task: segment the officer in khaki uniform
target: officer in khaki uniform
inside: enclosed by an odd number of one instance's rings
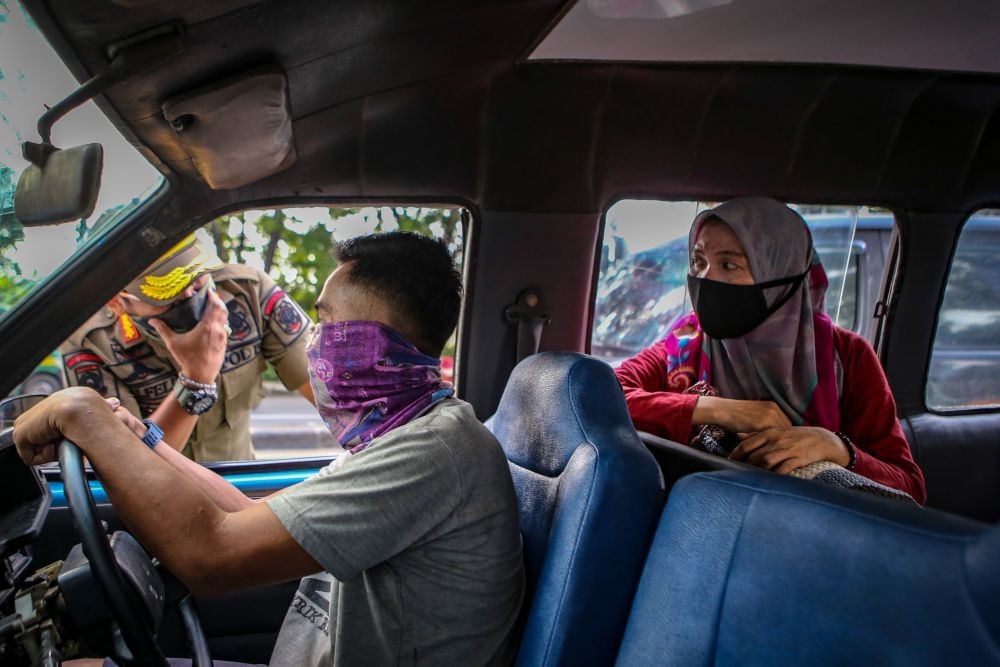
[[[267,275],[247,266],[224,264],[192,235],[173,248],[82,326],[61,346],[68,385],[90,386],[106,397],[117,397],[129,411],[163,426],[166,441],[197,462],[254,459],[250,433],[250,414],[263,398],[262,373],[270,362],[285,386],[312,400],[305,349],[313,324],[299,306]]]

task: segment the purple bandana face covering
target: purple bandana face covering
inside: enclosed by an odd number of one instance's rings
[[[346,321],[318,324],[308,347],[309,373],[318,411],[336,440],[353,454],[361,451],[375,438],[410,421],[436,403],[454,394],[451,384],[441,380],[439,360],[424,354],[392,329],[374,321]]]

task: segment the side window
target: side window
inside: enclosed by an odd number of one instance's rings
[[[931,410],[946,411],[1000,407],[1000,261],[1000,210],[981,210],[971,217],[963,228],[952,264],[939,315],[926,387],[926,405]]]
[[[264,271],[316,320],[313,308],[326,277],[337,267],[331,253],[333,244],[355,236],[400,230],[414,232],[444,240],[458,265],[463,266],[464,235],[461,210],[456,208],[385,207],[325,208],[311,207],[248,211],[223,217],[208,224],[201,232],[218,251],[222,261],[248,265]],[[250,424],[257,459],[272,459],[322,455],[339,450],[315,409],[304,397],[284,387],[273,366],[268,365],[263,377],[266,397],[252,412]],[[447,343],[441,358],[443,379],[453,381],[456,331]]]
[[[220,217],[196,232],[203,254],[215,266],[214,254],[222,263],[211,271],[214,282],[227,307],[229,329],[226,355],[217,384],[220,396],[211,410],[202,416],[185,452],[200,461],[293,458],[330,455],[341,450],[306,397],[305,344],[309,324],[306,316],[315,321],[315,305],[326,278],[337,267],[331,251],[335,243],[361,235],[402,230],[442,239],[460,267],[463,260],[464,236],[462,209],[385,206],[360,208],[311,207],[245,211]],[[116,393],[129,410],[149,414],[173,391],[177,373],[149,340],[141,317],[127,322],[110,314],[111,338],[88,337],[84,345],[97,345],[90,340],[111,340],[109,350],[74,349],[65,361],[69,382],[81,385],[95,378],[108,395]],[[442,351],[442,379],[453,380],[455,332]],[[113,355],[120,363],[98,367],[100,361]]]
[[[591,348],[591,353],[615,365],[663,337],[668,326],[691,307],[686,292],[686,276],[688,268],[687,234],[692,220],[705,205],[698,202],[671,202],[623,200],[611,207],[606,215],[599,281],[597,290]]]
[[[609,209],[606,216],[591,343],[591,352],[614,365],[663,338],[670,324],[692,308],[685,289],[688,266],[687,236],[693,219],[701,211],[716,204],[711,202],[672,202],[645,200],[621,200]],[[840,326],[853,329],[859,325],[858,304],[873,301],[860,299],[858,291],[864,283],[858,275],[863,266],[854,239],[857,226],[876,224],[884,227],[891,214],[853,206],[791,206],[803,215],[813,234],[815,248],[826,270],[830,283],[826,298],[826,312]]]

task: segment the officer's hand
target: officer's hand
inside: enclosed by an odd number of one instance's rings
[[[14,425],[13,438],[18,453],[26,464],[35,465],[56,461],[58,457],[58,445],[63,437],[76,442],[91,430],[95,420],[113,418],[103,398],[94,390],[84,387],[73,387],[54,393],[17,418]]]
[[[168,350],[186,376],[197,382],[204,383],[213,383],[219,374],[226,352],[228,336],[228,310],[223,301],[214,291],[210,289],[205,311],[202,318],[193,330],[180,334],[176,333],[161,321],[155,318],[149,320],[164,342]]]

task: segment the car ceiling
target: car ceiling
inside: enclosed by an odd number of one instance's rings
[[[108,104],[149,158],[181,177],[188,212],[284,198],[453,198],[491,209],[566,212],[599,211],[620,194],[680,193],[715,198],[752,191],[803,201],[861,201],[935,210],[964,210],[996,200],[1000,173],[1000,124],[993,122],[1000,102],[998,76],[823,65],[538,63],[523,60],[565,4],[549,0],[454,2],[305,2],[79,0],[49,3],[44,9],[54,20],[45,32],[61,34],[79,77],[103,69],[107,45],[167,23],[182,25],[185,51],[160,67],[120,84],[106,94]],[[265,63],[277,63],[287,71],[298,161],[288,170],[235,190],[213,192],[203,185],[159,108],[164,99]],[[26,2],[34,14],[46,3]]]

